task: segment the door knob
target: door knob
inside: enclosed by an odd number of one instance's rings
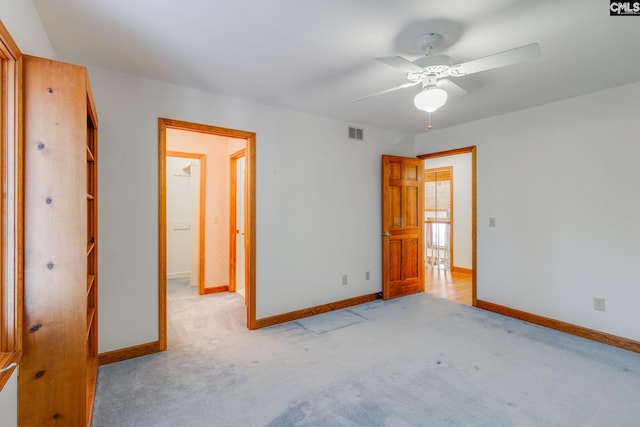
[[[391,233],[389,232],[385,232],[381,234],[384,237],[390,237],[391,235]]]

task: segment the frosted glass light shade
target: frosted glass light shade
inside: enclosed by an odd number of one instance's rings
[[[447,97],[448,95],[446,91],[440,88],[434,87],[425,89],[416,95],[414,99],[414,103],[417,109],[423,110],[430,113],[435,111],[446,103]]]

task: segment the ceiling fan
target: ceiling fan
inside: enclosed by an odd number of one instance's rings
[[[447,99],[447,92],[440,86],[449,85],[455,86],[461,91],[465,91],[454,83],[450,79],[510,65],[540,56],[541,52],[538,43],[533,43],[463,63],[453,65],[452,59],[445,55],[431,55],[432,48],[443,38],[439,33],[429,32],[419,37],[416,46],[426,54],[412,61],[398,56],[374,58],[378,61],[405,72],[409,82],[359,98],[353,101],[358,101],[421,84],[423,89],[415,96],[414,101],[416,108],[431,113],[444,105]]]

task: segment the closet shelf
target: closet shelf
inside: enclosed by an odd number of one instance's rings
[[[95,318],[95,312],[96,312],[95,308],[88,308],[87,311],[87,338],[91,330],[92,326],[94,318]]]

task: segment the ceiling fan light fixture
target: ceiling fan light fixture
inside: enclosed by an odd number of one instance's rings
[[[448,95],[446,91],[440,88],[436,87],[427,87],[416,95],[414,99],[414,104],[416,108],[430,113],[435,111],[444,105],[446,102]]]

